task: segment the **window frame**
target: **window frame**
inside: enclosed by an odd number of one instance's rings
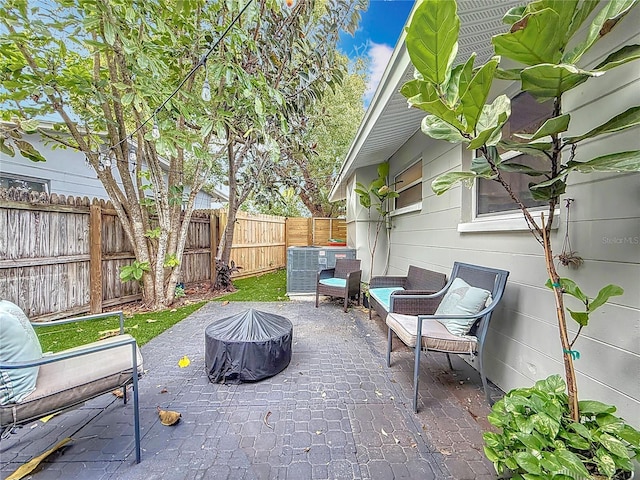
[[[529,231],[529,227],[523,213],[520,209],[515,209],[501,212],[497,212],[478,214],[478,179],[473,184],[470,194],[470,201],[466,204],[470,206],[470,220],[468,221],[459,223],[457,230],[461,233],[483,232],[500,231]],[[537,225],[541,226],[541,220],[538,212],[546,212],[548,209],[548,204],[528,208],[528,209]],[[501,154],[502,160],[509,160],[524,154],[515,150],[511,150]],[[558,229],[561,212],[561,209],[557,206],[554,211],[554,217],[551,229]],[[523,92],[513,90],[510,92],[505,92],[509,97],[511,101]],[[550,137],[545,137],[537,140],[544,141],[550,140]]]
[[[420,200],[404,206],[402,207],[396,208],[397,198],[393,198],[393,208],[390,212],[391,216],[399,215],[410,212],[418,211],[422,210],[422,206],[424,198],[422,190],[423,178],[423,157],[421,156],[411,163],[405,168],[393,176],[393,187],[395,192],[399,194],[417,185],[420,185]],[[404,186],[403,184],[401,188],[395,188],[398,182],[397,178],[418,164],[420,164],[420,177]]]
[[[27,182],[34,183],[42,185],[44,193],[49,194],[50,192],[50,181],[45,179],[30,176],[26,175],[15,174],[6,172],[0,172],[0,178],[9,180]],[[29,191],[34,191],[30,189]]]

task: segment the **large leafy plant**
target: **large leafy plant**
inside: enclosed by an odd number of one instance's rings
[[[443,194],[459,181],[470,183],[480,178],[500,183],[522,213],[532,234],[543,247],[550,286],[554,295],[567,384],[567,400],[574,423],[581,419],[573,360],[577,353],[571,349],[577,337],[569,339],[563,295],[568,294],[580,300],[585,306],[584,311],[568,311],[579,326],[578,334],[588,323],[589,315],[612,296],[622,294],[622,288],[612,285],[604,287],[593,300],[587,297],[572,280],[560,277],[554,264],[550,234],[556,208],[567,187],[568,176],[573,173],[610,172],[635,172],[640,170],[640,152],[636,150],[610,153],[586,160],[576,160],[576,152],[583,141],[640,125],[640,107],[634,105],[582,135],[562,136],[569,128],[571,115],[562,111],[562,98],[564,93],[591,79],[640,57],[640,45],[626,45],[593,68],[581,67],[583,56],[625,16],[637,2],[633,0],[613,0],[606,2],[570,0],[565,1],[541,0],[509,10],[503,18],[510,31],[493,37],[492,41],[497,55],[479,67],[474,66],[475,54],[462,64],[455,65],[460,24],[454,0],[425,0],[416,10],[407,32],[406,43],[411,60],[416,69],[415,79],[406,83],[401,91],[410,105],[428,112],[422,123],[422,131],[433,138],[466,143],[469,149],[479,152],[468,170],[447,173],[437,178],[431,186],[437,194]],[[511,115],[510,99],[503,94],[488,103],[492,82],[495,77],[520,82],[521,89],[540,101],[552,100],[553,115],[531,134],[520,135],[520,142],[502,140],[502,128]],[[537,180],[528,185],[534,199],[545,202],[549,209],[537,220],[514,191],[505,176],[507,172],[531,175]],[[504,160],[499,152],[507,150],[530,154],[542,159],[545,167],[538,169]],[[501,56],[515,62],[516,68],[500,69]],[[580,28],[591,18],[587,30]]]
[[[632,459],[640,457],[640,433],[615,415],[616,408],[596,401],[579,401],[580,421],[576,422],[570,416],[566,384],[559,375],[554,375],[539,381],[532,387],[513,390],[495,404],[488,418],[491,424],[501,429],[501,433],[486,432],[483,436],[485,441],[484,451],[488,459],[493,462],[497,472],[502,475],[508,471],[517,479],[544,479],[567,480],[577,478],[609,478],[633,471]]]
[[[367,238],[371,257],[370,259],[369,281],[373,274],[375,254],[381,230],[386,223],[390,210],[389,200],[398,197],[398,193],[392,190],[387,183],[387,179],[389,172],[389,163],[385,162],[378,165],[377,170],[378,177],[371,181],[368,186],[357,181],[355,191],[358,196],[360,205],[367,209],[370,220],[367,231]]]

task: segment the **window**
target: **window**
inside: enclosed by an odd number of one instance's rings
[[[520,133],[533,133],[552,115],[553,101],[538,103],[530,94],[524,92],[511,99],[512,115],[502,131],[503,138],[512,141],[523,141],[514,135]],[[511,198],[500,184],[494,181],[479,178],[476,189],[476,216],[487,215],[517,210],[517,207]],[[528,207],[544,206],[546,202],[533,200],[527,184],[540,179],[528,175],[516,173],[504,172],[503,176],[509,183],[513,191],[523,202]],[[545,158],[501,150],[500,154],[506,161],[526,165],[537,169],[545,167]]]
[[[400,195],[395,200],[394,210],[397,210],[416,205],[422,201],[422,160],[419,160],[394,178],[395,191]]]
[[[26,191],[42,192],[49,193],[49,182],[46,180],[28,177],[6,174],[3,173],[0,177],[0,187],[5,189],[14,188]]]

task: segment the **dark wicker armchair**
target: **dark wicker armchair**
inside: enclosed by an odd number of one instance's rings
[[[449,367],[453,370],[449,354],[477,355],[481,379],[488,402],[492,404],[483,365],[483,354],[484,344],[492,314],[503,295],[509,274],[507,271],[481,266],[455,262],[450,279],[444,289],[434,294],[416,296],[422,300],[425,310],[418,315],[406,315],[390,312],[386,319],[388,330],[387,367],[391,364],[392,332],[404,343],[415,350],[414,363],[414,388],[413,409],[417,413],[418,381],[418,370],[422,350],[446,353]],[[484,291],[486,295],[480,302],[476,301],[477,312],[469,314],[470,305],[459,299],[472,289]],[[453,321],[456,325],[459,321],[466,325],[465,332],[452,333],[452,327],[445,326]],[[439,313],[441,304],[446,307],[441,310],[456,309],[457,313]],[[458,279],[463,280],[466,286],[456,288],[452,287]],[[395,301],[392,296],[391,305],[393,310]],[[454,295],[446,297],[451,290]],[[460,310],[468,312],[463,314]]]
[[[431,294],[439,291],[446,285],[446,275],[442,273],[432,271],[411,265],[408,270],[407,276],[377,276],[372,278],[368,289],[399,287],[405,290],[395,291],[392,295],[394,298],[394,312],[410,315],[414,315],[425,311],[424,301],[420,298],[416,299],[411,297],[403,298],[404,295],[412,296],[410,295]],[[369,315],[371,319],[373,309],[384,320],[388,312],[386,306],[376,299],[374,295],[369,295]]]
[[[319,295],[323,295],[344,298],[344,311],[347,312],[349,297],[356,297],[358,303],[360,302],[361,278],[360,260],[356,259],[337,259],[335,268],[325,269],[320,271],[317,276],[316,295],[316,309],[318,306]]]

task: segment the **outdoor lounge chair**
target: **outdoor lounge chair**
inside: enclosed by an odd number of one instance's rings
[[[358,303],[360,302],[361,282],[361,278],[362,272],[360,268],[360,260],[356,259],[337,259],[335,268],[324,269],[317,273],[316,296],[316,309],[318,306],[318,301],[319,295],[326,295],[335,297],[344,298],[344,310],[346,313],[348,306],[349,298],[355,296]]]
[[[415,350],[414,365],[414,388],[413,409],[417,414],[417,404],[420,355],[422,350],[447,353],[449,367],[453,370],[449,354],[478,355],[480,374],[487,401],[492,404],[483,365],[483,349],[492,313],[502,298],[509,272],[502,270],[456,262],[449,281],[443,290],[435,294],[417,296],[430,305],[419,315],[406,315],[397,313],[389,313],[386,318],[388,329],[387,366],[391,366],[392,332],[404,343]],[[417,342],[418,332],[421,332],[421,341]],[[393,296],[391,310],[393,312]]]
[[[133,384],[134,432],[136,464],[140,462],[140,429],[138,395],[138,377],[143,371],[142,358],[135,339],[124,332],[124,319],[121,311],[60,320],[43,323],[30,323],[20,308],[8,301],[0,301],[0,321],[1,325],[0,342],[0,426],[3,436],[15,428],[54,413],[58,413],[81,404],[90,399],[122,387],[125,404],[127,400],[127,384]],[[120,321],[119,334],[108,338],[53,354],[40,355],[40,345],[32,327],[44,327],[117,316]]]

